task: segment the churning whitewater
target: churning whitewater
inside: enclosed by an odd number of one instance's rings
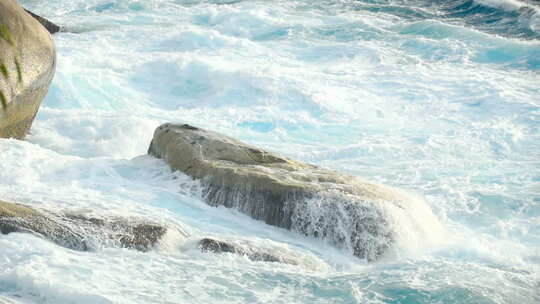
[[[22,6],[61,25],[62,31],[53,36],[57,49],[57,73],[26,140],[0,139],[0,199],[40,209],[100,218],[106,216],[142,219],[170,227],[156,248],[142,252],[95,241],[91,252],[76,251],[26,233],[0,234],[0,303],[519,303],[540,303],[540,2],[531,0],[462,0],[440,1],[414,0],[206,0],[83,0],[61,1],[20,0]],[[336,211],[336,197],[317,195],[298,205],[294,224],[307,230],[307,236],[260,222],[234,208],[214,207],[205,203],[205,184],[171,168],[163,161],[146,154],[155,129],[166,122],[187,124],[218,132],[287,157],[392,187],[409,198],[405,209],[389,209],[397,240],[382,258],[372,263],[354,256],[349,250],[312,236],[327,228],[337,239],[348,233],[348,219]],[[261,251],[284,263],[252,258],[247,254],[200,252],[197,243],[202,238],[221,240],[253,255]],[[320,219],[306,224],[305,218]]]

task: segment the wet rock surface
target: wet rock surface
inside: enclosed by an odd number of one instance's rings
[[[51,241],[61,246],[75,250],[84,251],[91,251],[103,247],[112,247],[129,248],[144,251],[148,251],[158,244],[167,231],[167,227],[139,219],[127,218],[102,218],[88,217],[80,214],[58,213],[51,213],[15,203],[0,201],[0,234],[6,234],[16,232],[29,233]]]
[[[276,262],[294,265],[300,264],[294,258],[288,257],[266,252],[260,249],[249,247],[245,247],[234,244],[224,241],[214,239],[210,238],[205,238],[200,240],[198,245],[199,249],[203,252],[220,253],[229,253],[244,256],[253,261]]]
[[[290,159],[241,142],[225,135],[184,124],[166,123],[157,128],[148,151],[149,154],[162,159],[174,170],[178,170],[200,181],[203,186],[203,198],[210,205],[234,208],[268,224],[298,232],[304,235],[324,239],[341,248],[345,248],[358,257],[370,260],[375,260],[383,255],[394,241],[394,232],[390,222],[388,209],[404,209],[408,198],[395,189],[363,180],[359,178]]]

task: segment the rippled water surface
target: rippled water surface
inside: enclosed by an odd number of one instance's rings
[[[0,198],[47,209],[76,211],[88,214],[146,217],[171,226],[188,237],[170,236],[162,247],[147,253],[108,247],[89,253],[75,252],[23,233],[0,236],[0,303],[540,303],[540,3],[536,1],[500,0],[405,1],[399,0],[290,0],[286,1],[92,0],[52,1],[24,0],[21,4],[63,26],[64,31],[54,36],[58,54],[56,76],[26,141],[0,139]],[[180,173],[172,173],[163,162],[145,155],[155,127],[171,120],[214,130],[293,158],[403,189],[418,197],[418,204],[409,206],[426,231],[405,231],[422,237],[398,245],[384,260],[369,264],[323,242],[263,224],[233,210],[209,207],[200,198],[198,184]],[[209,235],[296,255],[303,262],[297,266],[251,261],[242,256],[202,254],[193,247],[194,240]],[[435,218],[425,218],[425,209],[431,209]]]

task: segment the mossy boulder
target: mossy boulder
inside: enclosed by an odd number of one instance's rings
[[[396,233],[396,217],[401,218],[408,215],[401,211],[406,209],[409,198],[402,192],[392,188],[363,180],[359,178],[290,159],[279,155],[244,143],[225,135],[184,124],[166,123],[157,128],[149,148],[149,154],[165,160],[173,170],[178,170],[200,181],[203,187],[203,199],[210,205],[234,208],[268,224],[298,232],[304,235],[323,239],[341,248],[345,248],[356,256],[371,261],[380,258],[394,244]]]
[[[159,243],[167,232],[167,227],[139,219],[111,217],[107,218],[88,217],[83,215],[70,213],[52,213],[19,204],[0,201],[0,234],[6,234],[16,232],[29,233],[51,241],[61,246],[80,251],[91,251],[103,247],[111,247],[130,248],[142,251],[150,250]]]
[[[1,0],[0,5],[0,137],[24,138],[30,128],[34,118],[42,101],[46,94],[55,72],[56,58],[55,48],[50,33],[34,18],[30,15],[14,0]]]

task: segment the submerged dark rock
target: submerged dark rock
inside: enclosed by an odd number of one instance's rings
[[[210,238],[205,238],[200,240],[198,246],[200,250],[204,252],[219,253],[229,253],[244,256],[253,261],[276,262],[294,265],[298,265],[300,263],[291,257],[283,256],[266,252],[264,252],[260,249],[249,247],[244,247],[223,241],[217,240]]]
[[[166,227],[153,223],[137,219],[125,218],[103,218],[87,217],[82,215],[65,213],[52,213],[38,210],[24,205],[0,201],[0,234],[6,234],[16,232],[29,233],[51,241],[61,246],[80,251],[91,251],[101,247],[114,247],[129,248],[144,251],[152,249],[163,237],[167,231]]]
[[[356,256],[370,261],[380,258],[395,242],[396,228],[392,223],[392,217],[395,212],[406,208],[409,198],[401,192],[392,188],[363,180],[356,177],[296,161],[249,145],[221,134],[184,124],[174,124],[168,123],[156,128],[148,153],[156,157],[164,159],[173,170],[178,170],[201,181],[205,201],[210,205],[234,208],[268,224],[298,232],[304,235],[320,238],[348,250]],[[233,250],[225,245],[210,243],[206,247],[222,250]]]
[[[205,238],[200,241],[199,242],[199,249],[204,252],[221,253],[236,253],[240,251],[239,249],[238,249],[234,246],[225,242],[207,238]]]
[[[32,12],[26,9],[24,10],[39,22],[48,30],[51,35],[60,31],[60,26],[57,25],[47,19]]]
[[[21,139],[27,134],[40,105],[47,92],[55,71],[56,55],[54,44],[48,31],[13,0],[1,0],[0,5],[0,137],[11,137]]]

